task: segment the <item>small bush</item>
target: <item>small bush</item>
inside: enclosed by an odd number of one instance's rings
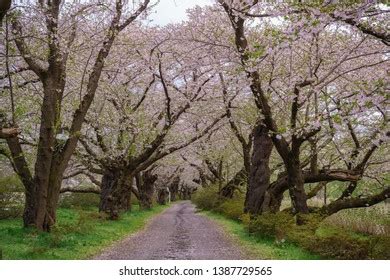
[[[314,253],[318,254],[326,258],[333,259],[341,259],[345,260],[352,259],[358,260],[361,259],[368,259],[370,254],[369,246],[369,242],[365,240],[354,238],[346,234],[340,233],[335,235],[323,237],[313,236],[307,236],[305,240],[300,240],[300,245],[304,248],[309,250]]]
[[[370,245],[370,239],[349,231],[335,227],[331,227],[324,225],[319,225],[318,220],[319,217],[312,214],[308,217],[307,224],[303,226],[294,226],[287,236],[288,240],[311,252],[319,255],[327,259],[340,259],[344,260],[355,259],[368,259],[372,258],[372,245]]]
[[[218,193],[218,186],[214,185],[211,185],[211,186],[204,188],[199,189],[192,197],[192,200],[199,209],[206,210],[214,210],[220,206],[223,202],[225,199],[221,198],[221,197]]]
[[[16,175],[11,176],[7,176],[0,179],[0,219],[14,218],[21,217],[23,212],[24,198],[24,189],[22,183]]]
[[[60,207],[65,208],[78,208],[87,209],[94,208],[99,206],[99,195],[92,193],[65,193],[61,195],[60,200]]]
[[[369,246],[370,250],[370,258],[373,259],[389,260],[390,258],[390,236],[377,236],[369,240],[371,241],[370,242]]]
[[[139,202],[136,196],[132,194],[131,199],[131,205],[139,205]]]
[[[248,227],[250,233],[257,235],[263,238],[274,238],[278,241],[285,239],[289,231],[291,231],[295,224],[293,216],[286,212],[279,212],[275,214],[273,213],[265,213],[251,220]]]
[[[244,198],[241,194],[231,199],[227,199],[222,202],[215,210],[217,212],[229,218],[235,220],[240,221],[243,219],[244,211],[243,213],[244,203]]]
[[[249,231],[249,226],[251,221],[250,216],[250,214],[248,213],[244,213],[246,214],[241,215],[240,219],[242,223],[245,226],[243,227]]]
[[[251,233],[261,238],[272,239],[278,244],[291,243],[303,248],[313,253],[321,256],[327,259],[368,259],[371,255],[370,251],[373,251],[370,246],[370,241],[368,240],[356,237],[347,232],[333,229],[328,231],[326,235],[315,233],[320,220],[318,216],[312,214],[304,217],[306,224],[302,226],[297,226],[295,222],[295,217],[286,212],[279,212],[275,214],[269,213],[265,213],[251,220],[248,228]],[[384,246],[376,246],[381,249]]]

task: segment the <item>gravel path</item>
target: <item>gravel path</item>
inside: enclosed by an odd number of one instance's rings
[[[243,259],[247,258],[245,254],[240,248],[236,246],[218,225],[204,216],[195,213],[195,206],[190,202],[186,201],[175,204],[161,214],[152,219],[145,230],[130,236],[107,249],[95,258],[108,260],[133,259],[177,259],[181,260],[192,259]]]

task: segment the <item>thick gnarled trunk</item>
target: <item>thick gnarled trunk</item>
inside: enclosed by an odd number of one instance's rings
[[[132,180],[132,176],[121,170],[115,169],[110,170],[106,170],[103,175],[102,179],[100,199],[99,211],[108,214],[109,219],[115,220],[118,219],[120,213],[127,211],[131,209],[131,196]]]
[[[153,174],[151,170],[147,170],[141,174],[139,172],[136,176],[137,188],[138,188],[139,196],[139,201],[140,209],[142,210],[146,210],[151,209],[153,201],[154,189],[154,184],[157,179],[157,176]]]
[[[255,129],[253,135],[254,139],[253,144],[253,150],[250,169],[249,179],[249,183],[246,195],[244,211],[252,215],[256,215],[262,213],[262,205],[264,201],[265,195],[270,183],[270,178],[269,159],[273,148],[273,144],[271,139],[268,134],[268,129],[264,125],[260,124]]]

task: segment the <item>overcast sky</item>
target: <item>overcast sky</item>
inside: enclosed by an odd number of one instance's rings
[[[171,23],[175,23],[180,22],[186,19],[186,10],[193,7],[197,5],[204,6],[208,4],[212,4],[215,0],[160,0],[160,3],[153,9],[155,10],[153,14],[151,14],[151,19],[153,20],[153,24],[160,25],[165,25]]]

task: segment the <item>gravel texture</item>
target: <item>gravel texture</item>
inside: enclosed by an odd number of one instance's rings
[[[151,220],[145,229],[120,241],[104,251],[94,259],[113,260],[119,260],[126,259],[133,260],[174,259],[184,260],[199,259],[213,259],[217,260],[228,259],[242,259],[246,258],[244,252],[237,246],[232,241],[226,234],[220,226],[206,217],[195,213],[195,206],[188,201],[177,203]]]

